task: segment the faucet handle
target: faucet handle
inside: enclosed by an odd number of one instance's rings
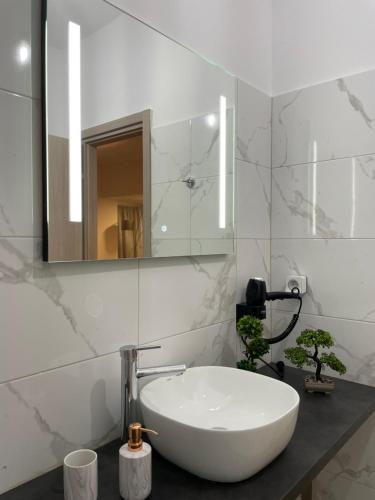
[[[135,350],[139,351],[148,350],[156,349],[160,349],[161,347],[161,345],[156,345],[158,346],[151,346],[139,347]]]
[[[138,351],[148,350],[161,348],[161,346],[160,345],[156,346],[151,346],[139,347],[135,345],[127,345],[120,347],[119,352],[120,350],[120,354],[123,359],[132,360],[130,359],[136,360]]]

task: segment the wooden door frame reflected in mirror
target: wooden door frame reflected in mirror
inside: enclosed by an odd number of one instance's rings
[[[80,225],[81,232],[82,254],[83,260],[98,260],[97,215],[98,196],[97,147],[120,141],[141,134],[142,148],[142,169],[143,199],[142,207],[143,213],[143,253],[138,257],[151,257],[151,110],[144,111],[93,127],[82,131],[82,185],[83,203],[82,210],[84,223]]]
[[[151,204],[150,200],[151,194],[151,109],[140,112],[112,121],[82,131],[83,180],[85,180],[83,187],[83,219],[85,223],[83,229],[83,254],[84,260],[97,260],[97,214],[96,210],[97,202],[97,146],[127,137],[136,133],[142,133],[143,181],[143,257],[151,257]]]

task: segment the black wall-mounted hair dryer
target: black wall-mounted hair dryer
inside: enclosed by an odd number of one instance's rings
[[[302,299],[298,288],[293,289],[291,292],[267,292],[266,288],[266,284],[264,280],[260,278],[251,278],[248,283],[246,290],[246,303],[238,304],[236,312],[237,322],[243,315],[250,315],[260,319],[266,319],[266,301],[283,300],[287,299],[298,300],[299,302],[299,307],[298,312],[294,314],[290,323],[286,329],[279,335],[270,339],[266,339],[269,344],[273,344],[281,341],[287,337],[295,327],[299,317],[302,305]]]

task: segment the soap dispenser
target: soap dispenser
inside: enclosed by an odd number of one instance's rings
[[[119,451],[119,477],[120,495],[125,500],[144,500],[150,495],[152,483],[152,464],[151,460],[152,454],[152,449],[150,445],[142,441],[142,432],[148,432],[158,436],[158,433],[152,430],[143,428],[140,423],[131,423],[128,428],[128,443],[122,446]]]

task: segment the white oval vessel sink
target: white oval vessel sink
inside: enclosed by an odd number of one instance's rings
[[[156,379],[143,388],[140,395],[141,406],[145,425],[160,432],[158,437],[150,436],[152,444],[165,458],[188,471],[205,479],[222,482],[234,482],[243,480],[255,474],[276,458],[287,445],[294,433],[299,407],[299,395],[292,387],[280,381],[261,375],[233,368],[208,366],[189,369],[182,375]]]

